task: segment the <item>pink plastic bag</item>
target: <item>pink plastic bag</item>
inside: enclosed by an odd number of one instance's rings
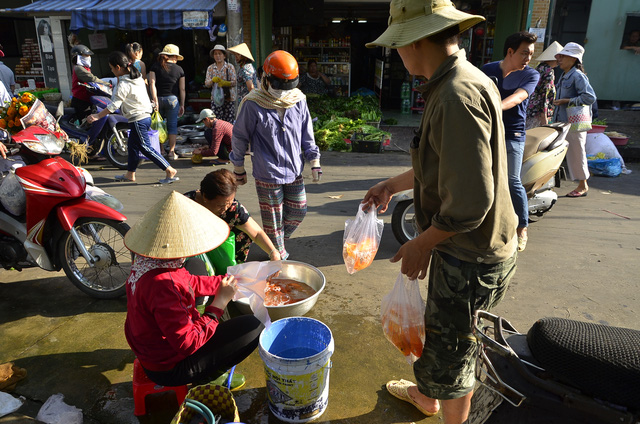
[[[384,334],[390,342],[400,350],[410,364],[416,361],[421,355],[425,340],[425,325],[424,321],[425,303],[422,298],[418,281],[409,279],[400,272],[393,288],[382,300],[381,311],[381,320]]]

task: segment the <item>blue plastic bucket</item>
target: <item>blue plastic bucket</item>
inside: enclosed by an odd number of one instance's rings
[[[304,423],[318,418],[328,406],[330,359],[334,351],[334,341],[330,329],[318,320],[302,317],[289,317],[273,322],[271,326],[260,335],[259,352],[264,363],[269,407],[273,414],[282,421],[293,423]]]

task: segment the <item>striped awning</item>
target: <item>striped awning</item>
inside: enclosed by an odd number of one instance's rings
[[[221,0],[188,0],[184,1],[168,0],[100,0],[96,5],[80,10],[75,10],[72,14],[70,30],[86,29],[93,30],[113,29],[140,30],[151,28],[163,30],[183,28],[188,29],[207,29],[211,28],[213,12]],[[220,7],[224,8],[224,2]]]
[[[73,11],[86,8],[91,7],[100,2],[100,0],[40,0],[18,8],[10,9],[8,11],[15,12],[48,13],[60,13],[62,12],[69,13]]]
[[[75,31],[80,29],[97,30],[111,29],[140,30],[151,28],[163,30],[183,28],[188,29],[210,29],[213,16],[225,16],[225,3],[220,0],[66,0],[40,0],[28,5],[10,10],[13,12],[59,14],[71,14],[71,21],[70,30]]]

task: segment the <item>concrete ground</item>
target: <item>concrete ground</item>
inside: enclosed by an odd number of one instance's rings
[[[382,215],[385,225],[381,247],[372,266],[351,276],[346,272],[341,253],[344,221],[354,216],[367,189],[382,179],[407,170],[411,162],[405,151],[410,129],[394,129],[395,150],[376,154],[325,152],[322,157],[323,179],[319,184],[307,184],[309,213],[287,246],[293,260],[310,263],[323,271],[328,283],[314,308],[306,315],[328,324],[335,339],[328,409],[316,422],[337,424],[442,423],[441,417],[426,418],[413,407],[389,395],[383,386],[389,379],[412,378],[411,367],[383,335],[379,319],[381,298],[393,287],[400,265],[388,262],[400,246],[393,236],[390,225],[391,212]],[[28,378],[19,383],[13,395],[26,397],[26,404],[17,412],[0,419],[0,423],[31,423],[44,402],[54,393],[63,393],[66,402],[83,410],[85,424],[134,423],[131,377],[133,357],[122,332],[126,311],[126,299],[102,301],[89,298],[74,287],[62,273],[49,273],[31,268],[22,272],[0,270],[0,363],[11,361],[28,370]],[[591,177],[589,197],[574,199],[562,197],[548,214],[531,225],[528,248],[519,256],[517,273],[498,311],[523,332],[539,317],[554,316],[639,329],[640,285],[640,163],[626,163],[633,173],[615,178]],[[173,185],[160,185],[155,182],[164,174],[147,161],[138,171],[139,184],[113,182],[113,177],[122,172],[106,165],[88,165],[97,185],[121,200],[131,226],[147,209],[171,190],[182,192],[197,188],[203,176],[215,168],[206,165],[193,166],[187,158],[175,162],[181,180]],[[247,378],[247,385],[234,394],[243,423],[268,424],[280,422],[268,411],[263,364],[257,351],[237,367]],[[168,423],[177,405],[164,396],[148,405],[151,413],[140,421]],[[237,196],[257,221],[261,221],[252,177],[238,192]],[[574,188],[574,183],[564,181],[557,191],[561,197]],[[266,260],[266,254],[252,249],[250,259]],[[310,180],[310,169],[303,174]],[[426,281],[421,290],[426,294]]]

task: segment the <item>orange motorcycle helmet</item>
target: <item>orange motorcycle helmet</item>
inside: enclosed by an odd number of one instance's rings
[[[270,86],[278,90],[290,90],[297,87],[299,79],[299,70],[297,60],[289,53],[282,50],[278,50],[271,53],[264,61],[263,68],[265,77],[269,82]]]

